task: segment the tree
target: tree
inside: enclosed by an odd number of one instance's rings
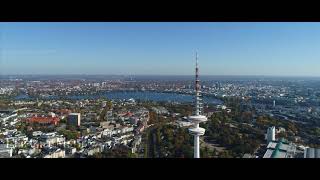
[[[109,110],[111,110],[113,106],[113,105],[112,101],[108,101],[107,104],[108,111]]]
[[[216,148],[213,148],[212,155],[213,157],[216,156],[217,152]]]
[[[138,155],[136,153],[132,153],[130,150],[127,155],[128,158],[138,158]]]
[[[102,158],[136,158],[137,156],[137,154],[132,153],[130,148],[127,147],[123,145],[119,145],[119,146],[114,147],[111,149],[105,152],[101,152]]]
[[[228,151],[222,151],[220,154],[220,158],[233,158],[230,152]]]
[[[315,127],[317,128],[314,128],[313,133],[314,135],[320,137],[320,128],[319,127]]]
[[[64,118],[60,120],[59,123],[67,123],[66,118]]]
[[[102,121],[106,121],[105,117],[106,117],[107,110],[105,109],[103,109],[100,114],[99,116],[99,120]]]
[[[205,147],[200,149],[200,153],[202,154],[202,158],[209,158],[210,156],[210,152],[208,147],[206,145]]]
[[[60,129],[59,134],[61,134],[65,137],[66,137],[67,140],[76,139],[77,139],[77,138],[79,134],[77,131],[65,130],[61,130]]]

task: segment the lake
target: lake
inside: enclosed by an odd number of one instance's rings
[[[128,99],[132,98],[136,100],[149,101],[154,101],[158,102],[162,101],[171,102],[180,102],[178,103],[193,102],[194,100],[194,96],[189,94],[169,93],[156,92],[146,91],[114,91],[110,92],[106,92],[98,95],[79,95],[73,96],[75,95],[66,96],[67,99],[77,100],[88,99],[96,99],[104,97],[110,99],[117,100],[121,100]],[[209,97],[205,96],[203,99],[204,103],[213,104],[221,104],[224,103],[220,100],[213,97]],[[22,94],[15,97],[15,100],[32,100],[35,99],[25,94]],[[49,96],[51,97],[41,98],[44,99],[59,99],[59,97],[55,96]]]

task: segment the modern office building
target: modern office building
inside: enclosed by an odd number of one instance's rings
[[[81,117],[80,113],[70,113],[68,116],[67,120],[67,124],[71,126],[75,126],[80,127],[81,123]]]

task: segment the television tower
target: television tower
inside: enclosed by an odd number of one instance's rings
[[[198,63],[198,55],[196,51],[196,67],[195,86],[195,110],[194,115],[190,116],[189,117],[189,122],[190,120],[193,124],[193,127],[189,128],[189,130],[190,134],[194,136],[194,158],[200,158],[200,146],[199,137],[205,134],[205,129],[198,126],[202,122],[206,122],[208,118],[200,114],[202,114],[202,101],[200,93],[201,93],[200,88],[199,72]]]

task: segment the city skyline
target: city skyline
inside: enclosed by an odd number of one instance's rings
[[[57,75],[61,74],[114,75],[192,75],[192,68],[194,64],[194,52],[199,51],[199,60],[202,65],[202,76],[210,75],[223,76],[306,76],[319,77],[318,67],[320,67],[318,46],[320,48],[320,23],[314,23],[86,23],[0,23],[0,74],[7,74],[11,75],[20,74],[38,74]]]
[[[180,79],[170,80],[169,76],[152,79],[144,77],[108,78],[104,76],[69,76],[22,76],[0,76],[0,158],[193,158],[320,158],[319,136],[320,132],[319,124],[320,114],[320,81],[315,81],[311,78],[302,81],[297,78],[275,81],[270,78],[240,80],[226,81],[221,79],[217,81],[206,81],[199,78],[201,72],[196,51],[195,58],[194,78],[193,82]]]

